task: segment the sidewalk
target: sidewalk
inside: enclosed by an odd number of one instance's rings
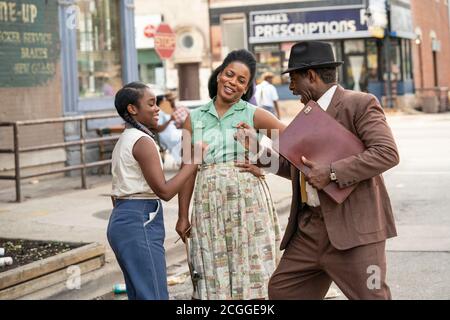
[[[73,242],[97,242],[107,245],[106,266],[82,279],[82,289],[67,292],[60,288],[32,295],[26,298],[92,299],[110,292],[114,283],[123,283],[123,278],[114,256],[108,244],[106,236],[106,230],[112,207],[111,200],[109,195],[111,186],[110,175],[101,177],[88,177],[88,182],[95,185],[87,190],[75,190],[79,184],[79,177],[67,177],[41,181],[34,184],[24,184],[24,194],[31,198],[21,203],[5,202],[14,199],[14,187],[3,188],[0,194],[0,236],[7,238],[19,238],[39,240],[49,240]],[[178,200],[175,196],[170,202],[164,202],[164,215],[166,231],[166,237],[165,244],[169,277],[185,274],[188,270],[185,261],[185,247],[181,241],[174,243],[178,237],[175,228],[178,212]],[[276,206],[282,219],[289,208],[291,196],[290,184],[282,178],[270,174],[267,179]],[[176,171],[166,170],[166,177],[170,178]]]
[[[394,209],[399,237],[387,241],[388,282],[394,299],[450,299],[450,278],[448,274],[450,266],[450,219],[448,215],[450,204],[450,194],[445,192],[450,186],[450,149],[442,147],[450,145],[450,114],[443,115],[393,116],[388,117],[399,147],[402,159],[400,165],[384,175]],[[88,184],[96,183],[88,190],[74,190],[80,186],[79,178],[64,178],[24,185],[24,194],[32,197],[21,203],[8,203],[7,200],[14,200],[14,186],[0,185],[0,233],[1,237],[78,242],[100,242],[107,246],[106,266],[83,277],[81,290],[68,291],[63,288],[54,288],[26,297],[32,299],[93,299],[100,296],[104,299],[122,298],[110,294],[113,283],[123,283],[122,274],[106,241],[106,229],[111,208],[110,191],[110,176],[99,177],[88,177]],[[176,244],[177,235],[174,229],[177,218],[177,198],[164,204],[166,231],[166,250],[169,279],[180,279],[180,284],[169,287],[172,299],[189,299],[190,287],[185,260],[185,248],[181,241]],[[267,178],[283,229],[287,221],[291,195],[290,181],[270,174]],[[174,171],[167,170],[167,177],[173,176]],[[337,299],[346,299],[341,295]]]

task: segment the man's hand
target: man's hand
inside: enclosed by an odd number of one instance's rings
[[[313,162],[309,160],[302,156],[302,162],[312,170],[308,173],[310,174],[305,175],[305,180],[310,184],[317,190],[321,190],[331,182],[330,175],[330,166],[320,164]]]
[[[258,144],[257,134],[256,130],[244,122],[240,122],[236,127],[237,127],[237,131],[234,135],[234,138],[248,151],[254,154],[257,154]]]

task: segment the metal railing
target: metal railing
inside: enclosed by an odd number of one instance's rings
[[[81,185],[83,189],[87,189],[86,176],[86,169],[93,167],[103,166],[111,164],[111,159],[86,163],[86,144],[92,144],[118,140],[119,135],[106,137],[92,138],[87,138],[87,121],[90,120],[110,118],[120,118],[116,113],[104,113],[106,114],[86,115],[82,116],[66,117],[48,119],[7,122],[0,122],[0,127],[12,127],[13,131],[13,148],[0,148],[0,153],[7,154],[14,154],[14,175],[0,175],[0,180],[15,180],[16,196],[16,202],[23,201],[21,189],[21,180],[42,176],[72,171],[77,170],[81,170]],[[68,166],[62,168],[50,170],[43,172],[24,175],[21,174],[20,159],[20,154],[28,152],[54,149],[73,146],[80,145],[80,164]],[[78,140],[69,141],[29,147],[21,147],[20,139],[19,128],[25,126],[74,122],[78,121],[80,133]]]

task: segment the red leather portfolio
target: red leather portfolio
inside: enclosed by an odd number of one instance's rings
[[[356,136],[328,114],[314,101],[310,101],[289,125],[280,136],[279,148],[278,152],[303,173],[308,174],[310,169],[304,165],[301,159],[303,156],[312,161],[328,165],[333,162],[363,152],[365,148],[362,142]],[[342,189],[338,187],[337,183],[332,182],[325,187],[323,191],[337,203],[342,203],[354,189],[356,185]]]

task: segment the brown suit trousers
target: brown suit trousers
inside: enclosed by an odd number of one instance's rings
[[[391,299],[390,290],[386,283],[386,270],[385,241],[375,243],[344,250],[337,250],[330,242],[320,209],[313,208],[314,212],[307,208],[299,219],[299,228],[296,233],[291,239],[278,267],[269,282],[269,299],[277,300],[282,299],[288,300],[303,299],[307,300],[324,298],[333,280],[348,299]]]

